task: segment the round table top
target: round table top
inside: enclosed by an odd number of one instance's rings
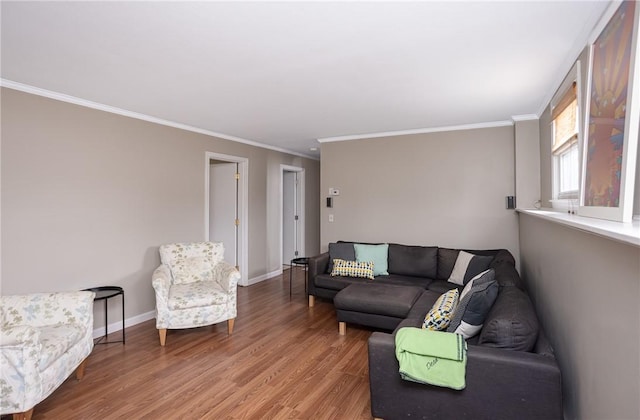
[[[291,264],[299,264],[304,265],[308,264],[309,257],[300,257],[299,258],[295,258],[291,260]]]
[[[124,294],[123,288],[118,286],[101,286],[85,289],[83,290],[87,291],[91,291],[97,294],[93,300],[100,300],[105,299],[119,295]]]

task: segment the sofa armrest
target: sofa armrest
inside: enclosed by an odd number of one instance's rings
[[[171,283],[171,273],[169,267],[166,265],[161,265],[155,269],[152,275],[152,285],[155,291],[157,305],[160,304],[166,307],[168,303],[169,290]]]
[[[237,288],[237,284],[241,276],[238,270],[232,265],[225,261],[221,261],[213,267],[213,279],[228,293],[236,289]]]
[[[315,278],[318,274],[322,274],[326,272],[328,267],[329,261],[329,254],[330,253],[326,252],[319,255],[315,256],[309,258],[308,263],[307,290],[310,295],[314,295],[315,287]]]
[[[0,367],[2,387],[0,394],[0,405],[3,413],[27,411],[30,407],[30,403],[33,399],[32,394],[39,392],[42,380],[39,368],[39,364],[41,357],[42,345],[40,341],[40,332],[36,327],[25,325],[7,327],[0,327]]]
[[[398,372],[399,366],[395,354],[394,335],[376,332],[369,339],[369,367],[372,417],[389,419],[403,417],[425,418],[526,419],[562,419],[561,374],[555,359],[532,353],[505,350],[473,345],[468,345],[466,377],[466,388],[461,391],[410,382],[401,379]]]

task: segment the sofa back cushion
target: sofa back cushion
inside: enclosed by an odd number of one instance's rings
[[[539,330],[539,324],[532,303],[526,293],[517,287],[511,286],[501,287],[497,298],[486,319],[477,344],[491,347],[522,351],[532,351],[537,341]]]
[[[438,247],[411,246],[396,244],[389,244],[388,257],[388,273],[408,276],[423,277],[435,279],[437,274],[438,260]]]
[[[437,261],[437,279],[446,280],[450,277],[456,262],[459,253],[459,249],[438,248]]]
[[[354,247],[352,242],[340,242],[336,243],[329,243],[329,260],[326,273],[332,273],[334,264],[333,261],[335,259],[341,259],[347,261],[354,261],[356,260]]]

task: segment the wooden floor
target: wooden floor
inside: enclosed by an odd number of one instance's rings
[[[80,381],[70,378],[47,399],[35,407],[33,419],[281,419],[371,419],[368,382],[367,341],[370,330],[349,328],[346,336],[340,336],[332,302],[316,299],[315,308],[308,308],[304,287],[304,270],[295,269],[293,296],[289,301],[289,273],[251,286],[238,288],[238,314],[233,335],[228,337],[226,323],[194,329],[168,331],[166,348],[160,346],[154,319],[126,329],[127,344],[96,345],[88,361],[84,379]],[[109,339],[119,339],[117,331]]]

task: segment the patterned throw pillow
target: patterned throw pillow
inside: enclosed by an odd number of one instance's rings
[[[460,251],[456,260],[456,262],[448,281],[462,286],[466,285],[469,280],[488,269],[493,257],[489,256],[481,256],[465,252],[466,251]]]
[[[178,259],[174,260],[171,269],[174,284],[186,284],[200,281],[211,280],[212,276],[213,264],[210,258],[204,257],[187,257],[189,258]]]
[[[333,260],[334,266],[330,276],[343,276],[365,278],[373,280],[374,278],[373,269],[374,263],[369,261],[363,262],[342,260],[337,258]]]
[[[453,314],[458,304],[459,293],[458,289],[452,289],[442,294],[436,301],[426,316],[422,328],[424,329],[441,331],[446,329],[449,325]]]

